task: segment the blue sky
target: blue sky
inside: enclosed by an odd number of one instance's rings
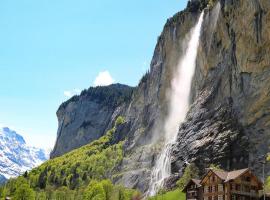
[[[157,39],[167,19],[185,7],[187,0],[136,0],[132,1],[120,0],[39,0],[2,0],[0,4],[0,68],[1,72],[0,87],[0,124],[14,129],[24,136],[27,142],[31,145],[47,148],[52,148],[55,142],[57,127],[57,119],[55,113],[59,105],[73,94],[85,88],[95,85],[117,82],[135,86],[144,72],[148,69]]]

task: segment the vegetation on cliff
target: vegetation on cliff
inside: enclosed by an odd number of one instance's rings
[[[190,180],[191,179],[197,179],[199,176],[199,170],[196,166],[196,165],[192,163],[193,164],[191,164],[186,167],[184,172],[182,176],[177,182],[178,183],[176,183],[180,190],[183,190],[186,185]]]
[[[121,186],[115,186],[108,180],[115,172],[115,168],[119,165],[123,157],[122,141],[116,144],[112,144],[113,135],[119,125],[125,122],[123,117],[118,117],[113,128],[107,132],[107,134],[95,141],[78,149],[72,151],[60,157],[47,161],[39,167],[34,169],[30,172],[25,174],[19,178],[10,180],[1,190],[1,194],[14,197],[16,200],[16,196],[30,195],[33,196],[35,192],[36,199],[94,199],[110,200],[113,195],[114,199],[131,199],[132,195],[137,195],[136,191],[125,188]]]
[[[59,109],[59,110],[63,108],[64,109],[70,102],[74,102],[79,100],[81,98],[86,98],[90,101],[94,101],[101,104],[105,105],[109,107],[116,107],[130,100],[132,96],[134,87],[132,87],[120,84],[113,84],[109,86],[103,86],[91,87],[87,90],[83,90],[79,96],[77,95],[74,96],[67,101],[63,103],[62,104]]]

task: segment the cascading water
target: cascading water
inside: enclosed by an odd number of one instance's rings
[[[165,179],[171,175],[171,158],[170,156],[173,143],[175,143],[177,136],[178,131],[180,124],[184,121],[189,108],[189,98],[191,87],[192,80],[194,73],[196,64],[196,60],[199,43],[201,28],[203,20],[204,12],[202,12],[200,16],[199,20],[195,27],[191,30],[190,35],[191,36],[186,50],[177,67],[177,71],[172,81],[171,85],[171,89],[169,103],[169,112],[164,125],[165,136],[165,140],[164,147],[158,159],[152,172],[150,185],[149,187],[148,196],[152,196],[156,194],[163,185]]]

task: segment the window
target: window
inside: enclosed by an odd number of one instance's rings
[[[238,184],[236,184],[235,190],[238,191],[242,190],[241,189],[241,186]]]
[[[207,193],[209,192],[209,190],[208,186],[205,186],[204,188],[204,192]]]
[[[209,190],[208,188],[210,194],[212,191],[212,186],[209,186]]]
[[[218,200],[223,200],[223,195],[218,195]]]
[[[215,195],[214,200],[218,200],[218,196],[216,196]]]
[[[219,192],[223,192],[223,185],[221,184],[218,185],[218,190]]]
[[[246,185],[244,187],[244,191],[246,192],[250,192],[250,187]]]

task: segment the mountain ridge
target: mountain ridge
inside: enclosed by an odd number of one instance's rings
[[[0,171],[1,179],[3,182],[10,178],[14,178],[31,169],[39,165],[43,162],[48,159],[48,153],[45,152],[45,150],[39,148],[33,147],[28,146],[25,141],[23,137],[16,132],[12,130],[7,127],[2,127],[4,128],[0,128]]]

